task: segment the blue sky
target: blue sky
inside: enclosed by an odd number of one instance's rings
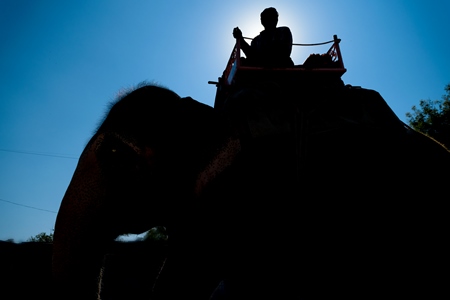
[[[341,40],[341,50],[347,71],[342,78],[345,83],[378,91],[401,120],[406,121],[405,114],[422,99],[441,99],[446,84],[450,83],[449,28],[450,0],[317,0],[311,1],[289,0],[266,1],[260,0],[199,1],[149,0],[79,0],[75,1],[25,0],[0,0],[0,241],[11,238],[21,242],[41,232],[51,233],[58,208],[76,166],[78,157],[106,110],[107,105],[120,91],[134,86],[143,81],[154,82],[164,85],[182,96],[189,96],[212,107],[215,95],[215,86],[206,83],[215,80],[222,74],[234,43],[231,30],[238,25],[246,36],[253,37],[263,29],[259,20],[259,14],[264,8],[274,6],[280,13],[278,26],[290,26],[295,43],[315,43],[331,40],[335,33]],[[310,53],[323,53],[328,49],[329,44],[323,48],[294,48],[292,58],[296,64],[301,64]]]

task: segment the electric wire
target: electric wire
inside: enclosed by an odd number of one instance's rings
[[[55,211],[49,210],[36,207],[22,204],[11,201],[10,201],[3,199],[0,198],[0,202],[1,201],[12,204],[19,206],[24,207],[31,209],[42,211],[53,213],[58,213]]]
[[[54,154],[38,152],[26,151],[15,150],[5,149],[0,149],[0,151],[5,152],[21,154],[32,155],[51,157],[57,158],[70,159],[78,159],[78,157],[68,155]],[[53,213],[57,213],[56,211],[45,209],[40,208],[23,204],[3,199],[0,198],[0,201],[11,204],[27,208],[46,212]]]
[[[5,152],[16,153],[21,154],[34,155],[52,157],[58,158],[73,159],[78,159],[78,157],[67,155],[57,154],[45,153],[41,152],[23,151],[17,150],[1,149],[0,147],[0,151]]]

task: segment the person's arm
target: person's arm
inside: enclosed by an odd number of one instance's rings
[[[248,59],[249,56],[252,56],[251,49],[250,45],[246,42],[242,35],[242,33],[238,26],[237,27],[233,29],[233,37],[240,40],[240,45],[242,50]]]

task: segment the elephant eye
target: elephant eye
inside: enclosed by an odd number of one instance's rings
[[[121,172],[126,171],[130,171],[134,170],[139,162],[139,155],[128,145],[124,143],[116,138],[112,137],[106,137],[103,142],[97,154],[98,160],[102,164],[104,169],[111,171],[116,171]]]

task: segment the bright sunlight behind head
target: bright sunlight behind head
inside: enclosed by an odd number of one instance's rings
[[[260,16],[261,12],[270,6],[260,4],[250,3],[240,8],[239,12],[231,16],[233,26],[240,28],[244,37],[253,38],[258,35],[264,30],[264,28],[261,23]],[[315,43],[319,41],[304,40],[311,36],[311,31],[305,38],[303,29],[307,27],[305,21],[302,21],[298,14],[288,6],[284,5],[281,3],[277,3],[277,5],[273,7],[277,10],[279,15],[277,27],[285,26],[289,27],[293,36],[293,43]],[[304,47],[293,46],[291,56],[295,64],[302,64],[309,55],[312,49]],[[233,28],[229,28],[230,36]],[[250,43],[251,39],[246,41]],[[332,35],[330,35],[330,39],[332,39]]]

